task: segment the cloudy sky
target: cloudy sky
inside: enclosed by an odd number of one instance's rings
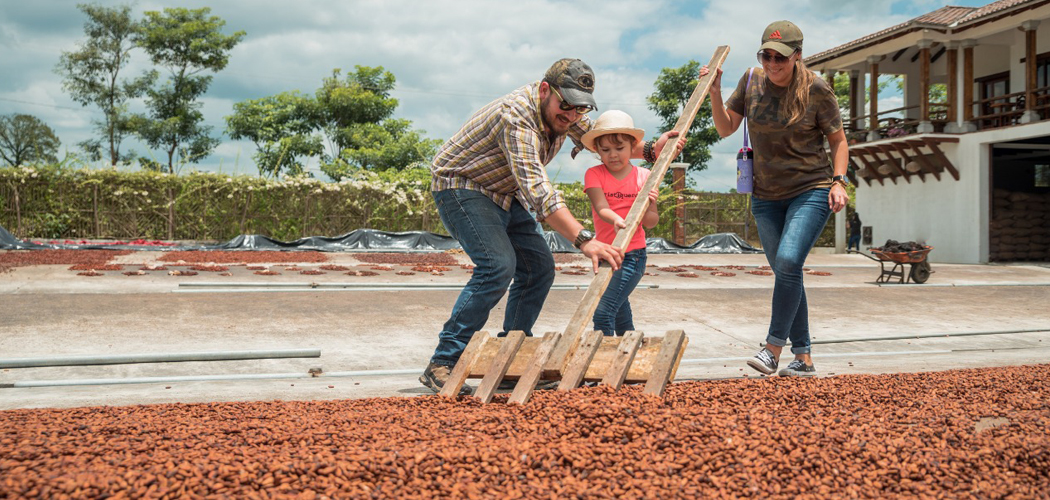
[[[808,0],[791,4],[770,0],[714,1],[656,0],[553,1],[549,0],[484,1],[478,0],[323,1],[227,0],[210,4],[178,1],[101,2],[105,6],[132,5],[135,16],[169,7],[212,8],[211,14],[226,20],[225,34],[243,30],[248,35],[232,52],[229,67],[216,75],[204,101],[205,122],[214,127],[213,135],[222,134],[234,103],[294,90],[312,94],[335,67],[351,72],[355,65],[382,66],[396,76],[397,117],[409,119],[430,138],[448,139],[475,109],[517,87],[539,79],[550,64],[561,57],[580,57],[595,69],[597,82],[596,99],[600,110],[622,109],[634,117],[637,126],[654,132],[659,122],[644,102],[661,68],[678,67],[693,59],[706,64],[718,45],[730,45],[725,82],[733,82],[752,64],[764,26],[786,17],[804,31],[806,54],[816,53],[945,6],[943,1]],[[70,0],[0,0],[0,115],[22,113],[37,116],[54,129],[66,149],[92,136],[91,120],[102,115],[96,108],[82,107],[63,93],[61,78],[53,70],[62,52],[75,50],[84,37],[84,16]],[[739,132],[716,145],[709,170],[695,177],[699,189],[726,191],[735,183],[735,152],[743,139]],[[214,154],[192,169],[256,175],[251,142],[231,141],[226,136]],[[566,148],[547,169],[555,181],[581,181],[583,171],[597,162],[586,154],[570,160]],[[148,66],[144,53],[135,50],[126,73],[130,77]],[[132,137],[121,147],[145,154],[147,147]],[[977,6],[989,3],[983,0],[955,0],[950,5]]]

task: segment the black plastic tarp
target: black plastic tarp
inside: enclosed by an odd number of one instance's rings
[[[0,226],[0,249],[7,250],[42,249],[120,249],[162,251],[185,250],[304,250],[335,252],[346,251],[411,252],[443,251],[460,248],[459,242],[450,237],[422,231],[400,232],[389,232],[370,229],[359,229],[338,237],[307,237],[290,242],[286,242],[259,235],[240,235],[224,243],[212,245],[182,244],[166,246],[115,244],[102,242],[90,243],[30,242],[18,239]],[[649,253],[677,254],[700,253],[762,253],[733,233],[721,233],[706,236],[689,246],[680,246],[660,238],[647,238],[647,249]],[[556,232],[547,232],[544,236],[552,251],[562,253],[580,253],[569,241]]]

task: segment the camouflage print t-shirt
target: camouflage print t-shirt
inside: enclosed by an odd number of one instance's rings
[[[804,118],[789,127],[787,114],[782,105],[785,101],[788,89],[771,84],[761,68],[755,68],[747,94],[745,114],[745,88],[749,79],[746,72],[740,80],[737,87],[726,103],[726,108],[746,117],[751,146],[754,151],[754,196],[761,199],[775,200],[790,198],[814,188],[831,188],[833,169],[824,145],[825,137],[843,128],[835,94],[825,80],[814,75],[810,91],[809,103]]]

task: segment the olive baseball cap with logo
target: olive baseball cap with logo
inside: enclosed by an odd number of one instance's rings
[[[803,43],[803,35],[800,29],[794,24],[786,20],[773,22],[763,31],[761,50],[772,49],[787,57],[797,51],[801,51]]]
[[[595,86],[595,78],[592,69],[580,59],[564,58],[554,63],[546,72],[542,80],[557,88],[567,103],[574,106],[589,106],[593,109],[597,109],[596,103],[592,94]]]

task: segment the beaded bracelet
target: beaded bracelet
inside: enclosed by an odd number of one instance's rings
[[[656,158],[653,150],[655,141],[650,140],[650,141],[645,142],[643,149],[643,159],[650,163],[655,163]]]

